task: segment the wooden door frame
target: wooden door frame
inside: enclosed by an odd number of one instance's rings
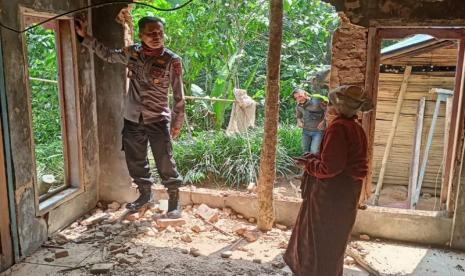
[[[9,128],[9,122],[8,107],[4,74],[3,42],[2,38],[6,38],[2,35],[2,31],[0,28],[0,97],[1,127],[2,135],[1,140],[3,152],[4,162],[2,165],[6,172],[7,199],[9,212],[9,216],[10,232],[14,257],[14,262],[19,262],[20,258],[19,237],[16,216],[16,208],[14,188],[13,159],[12,161],[11,142]]]
[[[14,209],[14,202],[11,179],[7,177],[11,171],[11,159],[9,159],[10,155],[6,154],[7,150],[4,146],[8,144],[4,138],[8,136],[7,133],[4,137],[3,132],[8,133],[8,121],[7,114],[6,93],[4,79],[2,42],[0,38],[0,107],[2,120],[0,120],[0,241],[1,246],[0,255],[0,271],[2,271],[13,265],[15,261],[19,258],[17,239],[16,233],[17,233]]]
[[[3,140],[3,133],[2,126],[0,120],[0,244],[1,248],[0,253],[0,271],[4,270],[11,266],[14,262],[13,253],[12,239],[10,229],[10,217],[8,202],[9,202],[8,198],[7,179],[6,174],[4,153]]]
[[[465,98],[463,94],[463,84],[462,86],[465,44],[465,28],[458,28],[398,27],[369,27],[368,32],[367,59],[365,90],[375,104],[374,111],[364,114],[362,122],[368,137],[368,155],[369,173],[366,179],[367,187],[371,187],[373,175],[373,160],[374,138],[376,119],[376,107],[379,81],[380,65],[380,57],[381,43],[382,39],[392,39],[401,38],[415,34],[427,34],[442,39],[454,39],[459,41],[454,91],[456,91],[453,100],[450,135],[449,136],[446,163],[444,164],[445,170],[444,182],[448,185],[448,199],[446,209],[449,213],[454,209],[454,187],[458,185],[452,181],[456,179],[457,169],[460,164],[456,160],[463,146],[460,142],[460,138],[464,131],[464,126],[461,122],[465,119],[463,109],[465,105]]]

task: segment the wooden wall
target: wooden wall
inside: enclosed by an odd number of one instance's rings
[[[389,57],[386,54],[386,57],[382,57],[381,63],[386,64],[420,66],[430,65],[439,66],[456,66],[458,53],[457,48],[457,41],[450,40],[452,41],[445,41],[441,44],[435,46],[439,48],[433,49],[429,48],[425,49],[411,49],[404,55],[401,53],[395,53],[393,57]],[[450,45],[443,47],[439,47],[442,45],[446,45],[448,44]],[[412,53],[417,53],[413,56]]]
[[[383,183],[387,185],[399,185],[408,186],[410,165],[412,156],[412,147],[415,134],[416,116],[418,104],[421,97],[425,96],[426,100],[421,153],[423,153],[435,107],[436,95],[428,93],[431,88],[441,88],[453,90],[455,76],[447,72],[434,72],[432,73],[414,73],[410,76],[398,126],[389,158]],[[376,185],[387,140],[391,127],[392,121],[403,76],[404,74],[380,73],[377,104],[373,165],[373,183]],[[438,194],[440,193],[442,172],[442,162],[444,146],[445,108],[445,101],[441,107],[434,135],[427,168],[424,180],[423,187],[434,188],[437,179]]]

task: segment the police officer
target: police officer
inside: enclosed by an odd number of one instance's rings
[[[129,88],[125,96],[124,119],[124,126],[122,136],[123,148],[129,173],[141,194],[134,202],[126,204],[126,208],[132,211],[136,211],[153,200],[151,188],[153,181],[150,173],[147,155],[148,145],[149,143],[155,159],[158,172],[162,180],[162,184],[167,188],[169,196],[167,218],[178,218],[182,216],[179,204],[179,188],[183,183],[182,178],[178,172],[172,154],[171,138],[176,138],[179,134],[183,123],[185,106],[183,90],[181,58],[173,52],[164,46],[164,23],[160,18],[147,16],[140,19],[138,25],[141,44],[136,44],[120,49],[111,49],[105,46],[94,38],[87,34],[86,29],[87,22],[81,19],[77,19],[76,32],[81,43],[99,57],[107,62],[124,64],[128,67]],[[173,93],[173,107],[170,111],[168,104],[168,89],[171,85]]]

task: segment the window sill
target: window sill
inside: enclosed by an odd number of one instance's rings
[[[84,192],[84,189],[81,188],[71,187],[60,192],[41,202],[39,204],[38,216],[41,216],[53,209],[66,202],[74,198]]]

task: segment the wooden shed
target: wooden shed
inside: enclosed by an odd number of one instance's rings
[[[384,168],[383,187],[398,185],[408,187],[416,167],[418,176],[424,156],[429,133],[439,93],[434,93],[434,88],[452,90],[454,89],[458,42],[453,40],[441,40],[428,35],[418,34],[395,43],[381,49],[379,82],[378,89],[373,164],[373,186],[375,187],[378,181],[382,167],[383,156],[387,155],[387,161]],[[445,97],[450,99],[438,103],[439,108],[433,134],[423,178],[421,191],[440,196],[443,171],[445,144],[450,124],[446,110],[450,110],[452,102],[452,95]],[[419,117],[422,99],[424,97],[424,114],[421,120]],[[391,147],[389,147],[389,136],[396,125]],[[416,147],[414,141],[419,141],[418,136],[421,136],[421,143]],[[423,126],[417,131],[419,120],[423,122]],[[393,123],[396,113],[398,113],[397,123]],[[406,91],[401,96],[403,83]],[[418,150],[415,158],[415,147]]]

